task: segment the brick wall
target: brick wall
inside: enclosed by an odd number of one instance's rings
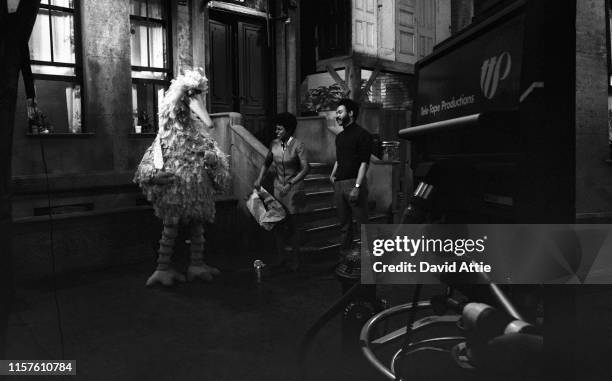
[[[412,101],[410,91],[410,76],[408,75],[392,73],[380,73],[372,85],[368,96],[368,100],[373,103],[378,103],[382,105],[383,109],[400,110],[404,110],[410,108]]]

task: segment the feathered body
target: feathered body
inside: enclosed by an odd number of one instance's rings
[[[205,222],[213,222],[215,217],[215,207],[214,194],[226,192],[230,176],[227,156],[220,150],[216,141],[209,136],[201,122],[192,116],[188,104],[188,98],[194,90],[207,91],[207,79],[196,71],[190,71],[174,80],[165,95],[160,110],[160,129],[152,146],[147,149],[133,179],[141,188],[146,197],[153,205],[156,215],[163,220],[172,220],[185,223],[194,221]],[[156,184],[153,180],[161,171],[174,175],[174,180],[167,184]],[[163,158],[163,168],[157,169],[154,163],[155,144],[160,145]]]

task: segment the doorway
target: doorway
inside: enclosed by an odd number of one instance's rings
[[[273,138],[273,130],[270,124],[272,112],[273,99],[272,84],[274,70],[271,70],[274,60],[273,49],[268,43],[268,34],[266,21],[259,18],[244,16],[228,12],[211,10],[209,15],[211,112],[237,112],[242,114],[244,127],[267,146]]]

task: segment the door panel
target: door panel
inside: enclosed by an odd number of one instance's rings
[[[436,1],[428,0],[417,0],[417,15],[418,13],[417,22],[418,44],[418,58],[420,59],[431,53],[433,49],[435,39],[436,19]]]
[[[220,12],[210,12],[210,21],[211,85],[211,112],[237,112],[242,114],[244,127],[266,145],[270,142],[272,134],[272,129],[269,125],[268,120],[272,111],[270,106],[273,98],[272,87],[269,82],[271,77],[268,57],[270,53],[267,46],[267,35],[264,22],[258,20]]]
[[[378,11],[377,20],[379,28],[378,45],[378,57],[392,61],[396,61],[395,26],[396,28],[395,17],[395,0],[381,0],[379,4]]]
[[[355,0],[353,3],[353,46],[355,51],[376,56],[378,49],[378,42],[377,33],[378,27],[377,16],[378,10],[376,0]]]
[[[254,114],[263,113],[263,108],[265,105],[265,81],[266,73],[264,69],[265,55],[265,47],[263,44],[265,37],[263,27],[242,22],[238,24],[239,32],[238,42],[239,46],[240,80],[240,92],[241,110],[248,114]]]
[[[413,64],[417,61],[417,55],[416,18],[416,7],[415,0],[397,0],[396,19],[396,23],[397,27],[396,32],[396,56],[398,61]]]
[[[271,99],[269,92],[267,61],[266,33],[263,25],[244,22],[237,22],[239,74],[239,94],[240,112],[243,116],[245,127],[262,141],[267,143],[269,129],[266,123],[267,107]]]
[[[235,111],[234,104],[233,93],[234,81],[232,51],[232,37],[231,26],[222,22],[217,21],[210,19],[210,37],[211,65],[209,83],[210,83],[211,113]]]

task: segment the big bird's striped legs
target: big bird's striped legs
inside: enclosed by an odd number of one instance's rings
[[[197,222],[192,222],[190,225],[191,238],[190,257],[190,264],[187,271],[187,278],[190,282],[195,279],[200,279],[206,281],[210,281],[213,279],[213,275],[217,275],[221,272],[216,268],[208,265],[203,261],[204,247],[204,229],[202,224]]]
[[[171,262],[171,258],[174,251],[175,241],[178,234],[178,221],[169,220],[165,220],[161,238],[159,242],[160,245],[158,251],[157,267],[153,274],[148,279],[145,286],[151,286],[158,283],[162,284],[164,286],[169,286],[173,285],[175,281],[184,282],[185,280],[185,276],[174,269],[170,266]]]

